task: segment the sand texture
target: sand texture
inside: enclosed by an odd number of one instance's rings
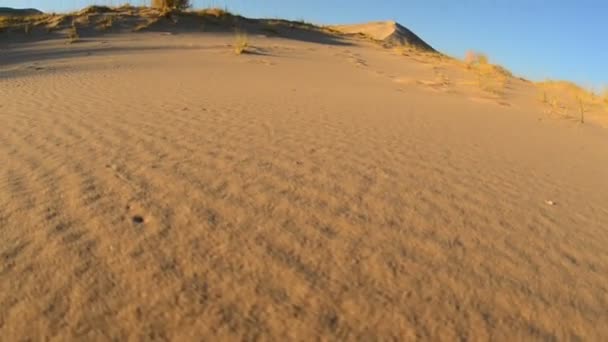
[[[0,43],[0,341],[131,340],[366,340],[581,340],[608,340],[608,138],[605,112],[591,108],[581,125],[573,103],[557,114],[540,101],[534,84],[512,77],[498,86],[455,62],[414,51],[396,51],[353,36],[319,41],[296,31],[293,35],[249,34],[249,53],[234,54],[232,32],[138,32],[86,37],[73,44],[60,39]]]

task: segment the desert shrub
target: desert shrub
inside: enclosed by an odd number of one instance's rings
[[[580,120],[581,124],[585,122],[585,116],[584,118],[585,110],[585,104],[583,98],[579,96],[576,97],[579,108]]]
[[[478,53],[477,56],[477,60],[478,64],[483,65],[485,65],[489,63],[489,59],[486,55],[482,53]]]
[[[93,14],[106,13],[113,12],[113,9],[107,6],[103,6],[93,5],[83,9],[78,13],[81,14]]]
[[[157,23],[160,20],[157,18],[153,18],[139,24],[133,28],[133,32],[137,32],[145,30],[149,28],[153,25]]]
[[[189,0],[153,0],[152,2],[152,6],[157,8],[166,9],[172,9],[183,10],[191,7],[191,1]]]
[[[70,43],[74,43],[78,41],[80,37],[78,31],[77,27],[75,22],[72,22],[72,25],[68,33],[68,42]]]
[[[506,89],[513,76],[511,72],[505,68],[499,65],[492,64],[486,54],[470,50],[466,54],[464,60],[466,67],[475,71],[476,73],[478,84],[480,88],[486,91],[500,96],[504,95]]]
[[[467,65],[469,67],[489,64],[489,59],[486,54],[470,50],[466,52],[465,58],[465,62]]]
[[[248,36],[244,33],[240,32],[236,32],[235,38],[234,49],[235,54],[239,55],[247,52],[247,49],[249,46]]]
[[[107,17],[102,17],[97,23],[97,29],[103,31],[111,29],[113,25],[114,21],[112,16],[105,16]]]
[[[231,14],[227,9],[223,9],[218,7],[211,7],[213,8],[208,8],[198,11],[198,14],[204,16],[212,16],[218,18],[222,18],[226,17],[231,16]]]

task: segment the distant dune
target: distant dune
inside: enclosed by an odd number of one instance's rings
[[[43,12],[36,9],[31,8],[23,9],[18,9],[6,7],[0,7],[0,16],[26,16],[30,15],[43,14]]]
[[[386,43],[392,45],[407,45],[414,46],[423,50],[431,51],[435,51],[431,46],[410,30],[396,22],[392,21],[378,21],[368,23],[349,25],[335,25],[330,27],[341,32],[351,34],[363,34],[372,38]]]

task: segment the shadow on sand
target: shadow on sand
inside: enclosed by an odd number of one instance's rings
[[[107,35],[115,36],[119,34],[128,33],[136,35],[142,32],[164,33],[172,35],[188,34],[193,35],[217,34],[234,35],[236,31],[254,35],[259,34],[272,38],[279,38],[317,44],[344,46],[353,45],[345,37],[307,23],[282,20],[266,19],[250,19],[238,16],[230,16],[223,18],[193,13],[182,13],[173,15],[161,16],[153,18],[129,18],[115,17],[113,27],[100,31],[97,24],[106,17],[101,14],[88,17],[89,24],[77,26],[78,42],[68,45],[71,26],[63,26],[50,31],[40,27],[35,27],[29,32],[25,33],[21,27],[6,29],[0,33],[0,68],[16,64],[46,61],[59,58],[66,58],[100,53],[104,54],[151,50],[176,49],[189,50],[217,48],[227,46],[148,46],[128,48],[116,48],[109,46],[103,46],[104,41],[103,37]],[[54,44],[52,48],[31,50],[30,45],[39,41],[64,40],[65,46]],[[259,49],[248,51],[248,55],[260,55],[271,56],[271,54]],[[100,46],[91,46],[98,42]]]

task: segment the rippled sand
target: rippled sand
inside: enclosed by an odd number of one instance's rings
[[[608,133],[591,117],[585,125],[546,114],[532,84],[512,78],[499,98],[478,88],[468,70],[414,53],[405,56],[356,39],[324,44],[251,35],[256,54],[233,55],[231,34],[138,34],[109,36],[69,45],[56,40],[11,45],[0,57],[0,335],[8,341],[31,340],[187,339],[338,340],[599,340],[608,339]]]

